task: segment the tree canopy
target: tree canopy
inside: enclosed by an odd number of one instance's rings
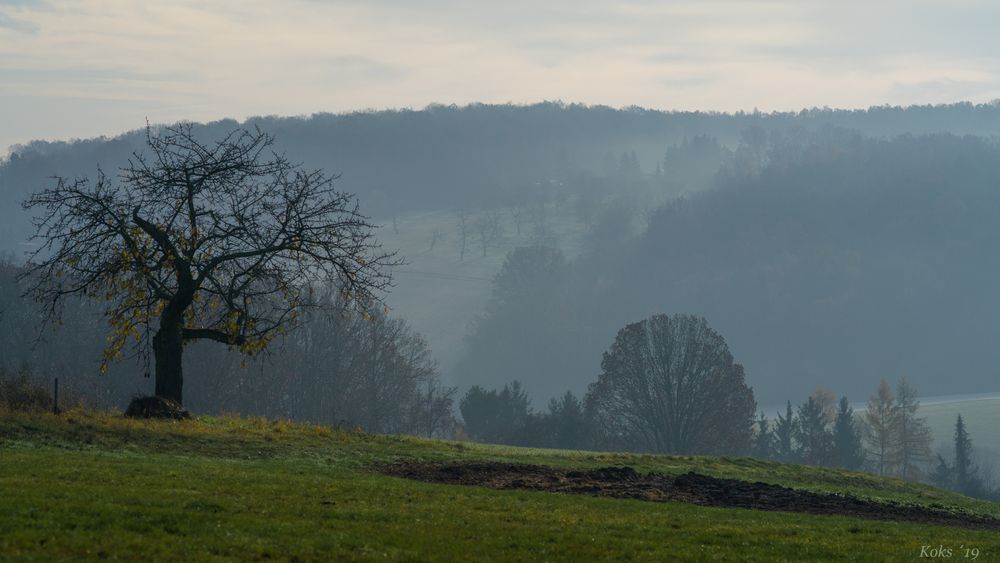
[[[723,453],[744,452],[749,448],[756,407],[752,391],[746,384],[742,365],[735,363],[723,338],[708,325],[705,319],[689,315],[669,316],[660,314],[626,326],[620,330],[601,363],[602,372],[588,390],[587,407],[611,440],[632,449],[668,453]]]

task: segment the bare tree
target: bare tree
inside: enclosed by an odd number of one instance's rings
[[[620,331],[611,347],[604,355],[598,380],[590,386],[587,396],[587,408],[612,439],[629,448],[664,453],[740,453],[749,448],[756,407],[752,391],[746,384],[742,366],[735,363],[723,338],[708,326],[704,319],[688,315],[655,315],[648,319],[628,325]]]
[[[505,232],[504,226],[499,211],[495,209],[489,209],[484,212],[487,220],[487,228],[490,239],[494,242],[500,241],[504,238]]]
[[[471,232],[471,227],[469,224],[467,211],[463,209],[456,212],[458,221],[457,228],[458,226],[458,232],[460,239],[460,261],[464,261],[465,254],[467,245],[468,237]]]
[[[520,204],[516,203],[512,203],[508,209],[515,226],[517,236],[521,237],[522,231],[522,225],[525,219],[526,209]]]
[[[438,240],[442,237],[442,232],[438,229],[433,229],[431,236],[431,240],[430,242],[429,251],[433,251],[435,247]]]
[[[28,198],[24,206],[38,213],[35,238],[43,244],[32,256],[28,276],[34,296],[47,305],[50,316],[58,316],[59,305],[72,295],[107,301],[106,313],[115,332],[105,353],[105,363],[119,357],[128,340],[137,339],[158,319],[151,345],[155,357],[156,395],[182,402],[182,355],[186,341],[203,339],[224,343],[250,355],[262,351],[273,338],[294,326],[302,310],[324,305],[312,291],[313,283],[333,283],[357,305],[368,306],[391,282],[387,269],[398,262],[392,254],[384,253],[373,237],[374,226],[359,211],[352,195],[334,190],[334,178],[319,170],[306,170],[273,151],[273,137],[260,130],[236,129],[215,143],[198,140],[191,125],[182,125],[157,131],[147,126],[147,153],[135,153],[115,179],[98,172],[97,180],[56,178],[56,185]]]
[[[457,423],[452,414],[454,398],[458,388],[452,387],[444,387],[437,379],[427,380],[424,391],[420,393],[414,409],[414,433],[429,437],[440,437],[449,438],[453,436],[455,427]]]
[[[486,257],[489,246],[493,245],[502,239],[503,233],[502,225],[498,213],[494,210],[484,210],[478,217],[475,223],[475,228],[479,235],[481,246],[482,256]]]
[[[536,242],[543,243],[549,241],[550,235],[547,218],[547,212],[544,201],[538,201],[531,206],[528,211],[529,219],[533,226],[533,237]]]

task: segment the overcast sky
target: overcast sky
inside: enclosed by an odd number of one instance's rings
[[[748,2],[605,0],[510,0],[483,2],[471,0],[200,0],[196,1],[0,0],[0,148],[31,140],[113,135],[151,121],[205,120],[256,115],[303,115],[371,108],[420,108],[430,103],[510,102],[528,103],[546,100],[667,109],[738,110],[795,110],[812,106],[855,107],[1000,99],[1000,2],[951,0],[944,2],[855,0]]]

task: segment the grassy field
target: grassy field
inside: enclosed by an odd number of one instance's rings
[[[1000,517],[1000,505],[976,501],[927,487],[837,470],[816,469],[743,459],[587,453],[490,446],[367,434],[257,419],[200,417],[186,422],[129,421],[116,415],[74,412],[60,416],[0,413],[0,560],[103,559],[241,560],[252,559],[311,560],[348,559],[433,560],[502,559],[506,560],[681,559],[724,560],[908,560],[918,558],[924,545],[978,548],[981,561],[1000,556],[1000,537],[995,533],[916,524],[615,499],[419,483],[381,475],[371,470],[372,464],[405,460],[484,460],[529,462],[568,467],[620,465],[673,474],[693,470],[715,476],[764,481],[805,489],[842,492],[875,499],[946,506],[953,510]]]

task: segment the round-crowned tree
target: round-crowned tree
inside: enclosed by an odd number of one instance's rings
[[[589,387],[586,400],[588,413],[603,431],[607,446],[662,453],[706,454],[743,453],[749,448],[756,407],[752,389],[746,385],[743,368],[733,358],[722,336],[712,329],[703,318],[687,315],[668,316],[662,314],[628,325],[619,331],[610,349],[604,353],[598,380]]]
[[[237,129],[215,142],[200,140],[191,124],[158,130],[147,127],[147,150],[136,154],[115,178],[98,173],[97,180],[57,178],[54,186],[29,197],[24,206],[36,214],[37,239],[41,243],[25,274],[35,295],[55,316],[66,297],[81,296],[106,301],[106,312],[113,329],[103,364],[120,356],[127,342],[148,333],[155,361],[155,394],[178,403],[182,401],[182,355],[185,342],[201,339],[225,343],[249,355],[262,351],[275,336],[295,326],[303,310],[328,306],[315,286],[334,286],[355,303],[370,305],[390,282],[388,267],[398,263],[392,254],[382,252],[373,235],[374,226],[359,211],[352,195],[334,190],[333,177],[320,170],[305,169],[272,150],[273,137],[258,129]]]

